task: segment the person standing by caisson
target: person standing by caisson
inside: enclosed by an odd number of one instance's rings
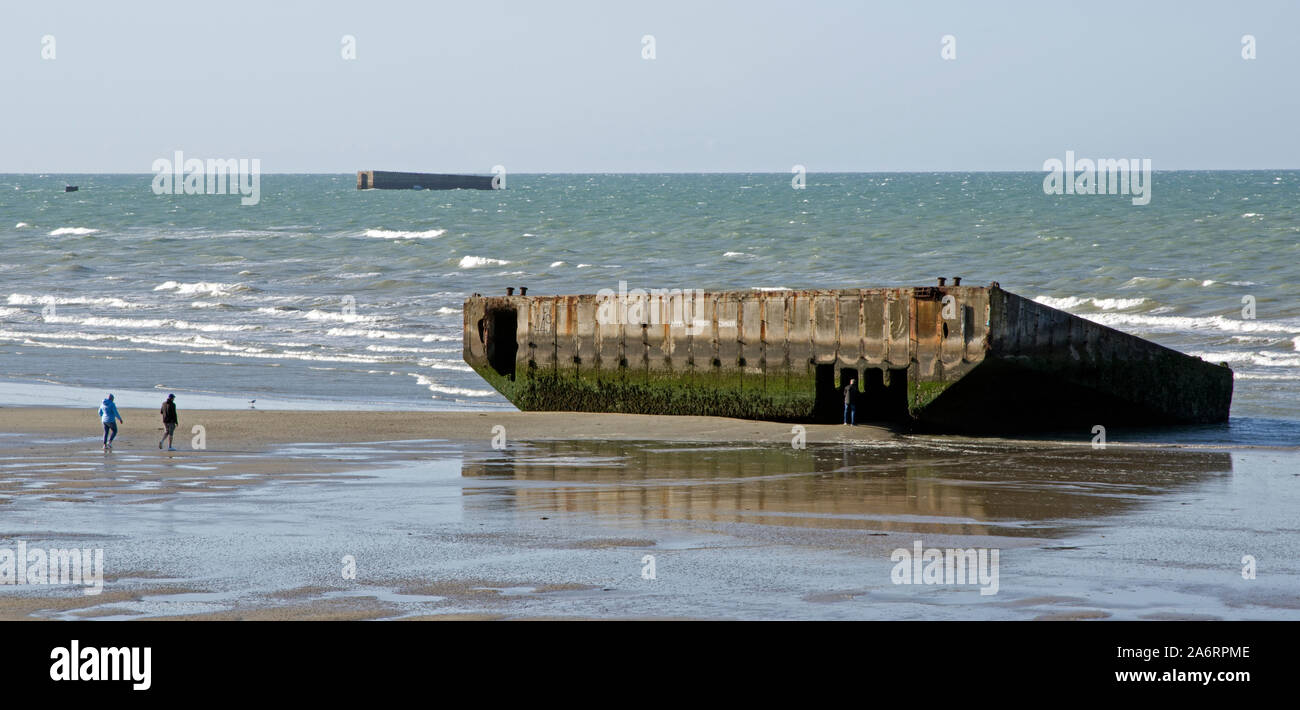
[[[165,431],[165,433],[158,446],[162,449],[164,440],[168,443],[168,451],[175,451],[173,437],[175,429],[178,423],[178,418],[175,403],[175,395],[170,393],[162,405],[160,411]]]

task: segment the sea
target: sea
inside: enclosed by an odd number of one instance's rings
[[[0,175],[0,405],[94,406],[111,391],[123,406],[156,407],[166,393],[176,393],[180,407],[419,410],[514,409],[462,361],[462,301],[472,293],[504,294],[507,287],[528,287],[533,294],[587,293],[620,288],[743,289],[826,288],[932,285],[937,277],[963,277],[967,285],[997,282],[1014,293],[1234,369],[1235,389],[1230,424],[1194,430],[1198,442],[1295,446],[1300,432],[1300,170],[1154,172],[1149,205],[1134,204],[1129,195],[1046,195],[1043,173],[809,173],[801,189],[790,174],[511,174],[503,191],[356,190],[355,175],[263,175],[257,205],[243,205],[239,195],[155,195],[152,174]]]

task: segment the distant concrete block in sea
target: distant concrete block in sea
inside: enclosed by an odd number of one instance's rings
[[[464,302],[463,357],[470,366],[521,410],[616,412],[677,415],[710,415],[756,419],[837,423],[843,420],[844,386],[856,379],[857,421],[903,421],[931,431],[998,433],[1051,428],[1226,422],[1233,389],[1232,370],[1021,297],[998,287],[945,285],[934,287],[712,292],[698,291],[633,291],[619,294],[538,296],[525,294],[488,297],[475,294]]]
[[[380,171],[371,170],[357,172],[357,189],[427,189],[431,190],[470,189],[489,190],[495,188],[493,176],[462,175]]]

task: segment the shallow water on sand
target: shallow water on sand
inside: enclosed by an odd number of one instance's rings
[[[139,503],[126,486],[85,503],[34,490],[8,498],[0,545],[103,547],[110,579],[104,593],[136,588],[138,597],[91,603],[90,613],[116,618],[278,609],[290,616],[343,607],[383,619],[433,614],[625,618],[650,617],[808,619],[1255,618],[1300,620],[1300,564],[1290,552],[1300,540],[1293,513],[1300,498],[1300,451],[1276,448],[1220,450],[1067,446],[950,438],[788,448],[769,445],[557,442],[520,443],[499,451],[478,445],[426,442],[351,447],[300,445],[279,454],[308,460],[360,456],[389,462],[344,476],[261,477],[219,490],[171,490]],[[896,552],[919,544],[924,548],[998,550],[996,594],[980,594],[989,584],[895,584]],[[0,604],[13,594],[82,596],[76,589],[0,587]],[[52,607],[36,616],[73,618],[87,609],[57,611]],[[1258,561],[1254,580],[1241,576],[1245,554]],[[342,577],[345,554],[356,559],[356,580]],[[646,579],[647,555],[653,555],[654,579]]]

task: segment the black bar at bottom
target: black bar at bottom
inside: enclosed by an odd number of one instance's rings
[[[636,622],[490,623],[256,622],[9,622],[1,624],[0,664],[8,691],[29,690],[50,701],[69,695],[219,699],[245,697],[254,689],[276,689],[331,698],[399,693],[455,693],[461,687],[490,692],[495,706],[503,693],[538,702],[572,701],[588,695],[554,696],[561,685],[573,692],[593,681],[623,683],[629,693],[667,701],[686,692],[685,683],[761,698],[778,689],[787,694],[846,692],[865,701],[884,686],[922,692],[977,693],[1044,686],[1056,692],[1102,691],[1120,698],[1132,693],[1232,692],[1244,697],[1257,691],[1281,688],[1295,676],[1294,624],[1255,622],[1031,623],[1023,622],[702,623]],[[89,670],[110,672],[127,655],[129,680],[87,680]],[[74,641],[81,660],[74,681],[68,662]]]

